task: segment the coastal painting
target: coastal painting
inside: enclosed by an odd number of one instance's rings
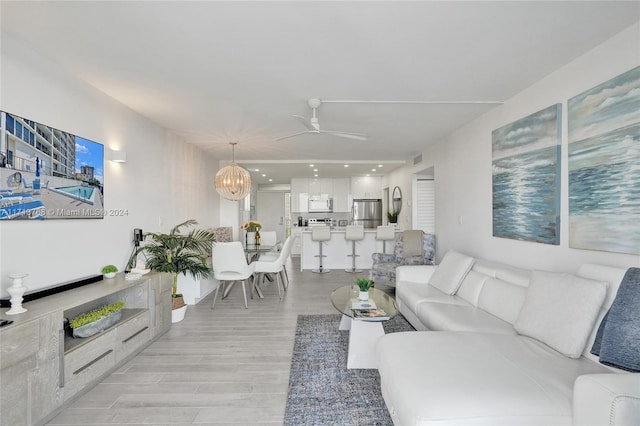
[[[103,145],[13,114],[0,112],[0,220],[57,219],[102,219],[105,214],[103,207],[103,173],[104,151]]]
[[[640,254],[640,67],[637,67],[568,100],[568,125],[569,137],[568,144],[569,188],[569,246],[575,248],[633,254]]]
[[[556,104],[493,131],[492,136],[493,212],[493,236],[498,237],[555,245],[559,245],[560,199],[560,174],[561,104]]]

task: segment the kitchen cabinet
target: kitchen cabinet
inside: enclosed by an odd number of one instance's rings
[[[351,177],[351,191],[353,199],[382,199],[381,178],[377,176],[363,176],[361,177]]]
[[[291,206],[292,212],[299,213],[304,213],[308,212],[309,184],[310,179],[304,178],[293,178],[291,181]]]
[[[333,209],[334,212],[349,212],[351,207],[349,198],[350,186],[350,182],[349,178],[319,178],[315,179],[303,178],[293,178],[291,181],[291,199],[292,211],[295,213],[308,213],[308,200],[310,196],[326,194],[334,200]]]
[[[351,212],[351,204],[349,196],[350,194],[350,178],[334,178],[332,184],[333,182],[333,212]]]

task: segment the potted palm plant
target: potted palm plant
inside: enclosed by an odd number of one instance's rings
[[[389,223],[393,224],[397,223],[399,212],[398,212],[394,210],[392,211],[388,211],[387,214],[387,218]]]
[[[176,225],[168,234],[150,232],[145,234],[143,240],[147,243],[133,252],[132,260],[136,259],[138,254],[142,253],[146,259],[145,263],[147,268],[155,271],[169,273],[173,275],[172,308],[172,322],[178,322],[183,319],[187,308],[181,294],[177,294],[177,282],[179,273],[185,275],[189,274],[195,279],[206,278],[210,276],[212,271],[205,261],[215,242],[215,234],[209,230],[193,229],[186,234],[182,234],[182,229],[192,227],[198,223],[192,219]]]

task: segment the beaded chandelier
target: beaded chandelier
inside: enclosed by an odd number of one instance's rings
[[[249,172],[245,169],[235,164],[235,146],[238,142],[231,142],[233,155],[231,164],[219,170],[215,177],[215,187],[218,193],[225,199],[236,201],[243,199],[248,195],[251,189],[251,177]]]

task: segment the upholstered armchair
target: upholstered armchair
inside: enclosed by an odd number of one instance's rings
[[[376,253],[372,254],[373,263],[368,277],[376,283],[395,287],[396,267],[403,265],[423,265],[434,264],[435,259],[436,239],[434,234],[422,233],[422,243],[423,255],[406,257],[404,255],[404,246],[403,239],[404,233],[398,233],[395,239],[394,250],[394,254]]]

